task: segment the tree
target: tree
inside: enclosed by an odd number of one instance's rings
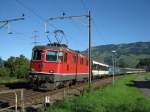
[[[1,68],[0,69],[0,77],[8,77],[10,73],[9,69],[4,67],[3,67]]]
[[[9,69],[10,71],[10,76],[16,76],[17,78],[21,78],[25,77],[28,73],[30,63],[29,65],[29,61],[25,56],[21,55],[18,57],[12,57],[8,58],[8,59],[5,63],[5,67]]]
[[[139,63],[135,66],[138,68],[143,68],[149,71],[150,71],[150,58],[146,58],[144,59],[140,59]]]
[[[104,57],[104,62],[108,64],[108,65],[112,65],[112,57],[111,56],[109,57]]]
[[[128,66],[124,60],[125,59],[120,58],[118,62],[118,66],[120,67],[124,67],[122,68],[127,67],[128,67]]]
[[[30,64],[28,59],[26,58],[24,57],[26,56],[20,55],[20,57],[17,57],[16,60],[16,75],[18,78],[22,78],[26,76],[27,75],[29,70],[29,66]]]
[[[15,76],[15,65],[16,67],[15,62],[15,57],[10,56],[12,57],[8,58],[8,59],[5,63],[5,67],[9,69],[10,71],[10,76]]]
[[[0,68],[4,67],[4,60],[3,62],[2,58],[0,58]]]

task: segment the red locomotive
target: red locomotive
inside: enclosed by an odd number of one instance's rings
[[[31,70],[29,76],[29,80],[32,85],[37,88],[42,89],[53,89],[59,86],[72,83],[76,81],[81,81],[87,79],[88,75],[88,62],[87,57],[78,52],[74,51],[70,49],[64,44],[52,43],[54,44],[49,44],[46,46],[36,46],[33,48],[31,64]]]

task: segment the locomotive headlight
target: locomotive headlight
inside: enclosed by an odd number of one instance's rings
[[[33,68],[30,70],[33,72],[36,70]]]
[[[54,73],[54,71],[53,70],[49,70],[49,73]]]

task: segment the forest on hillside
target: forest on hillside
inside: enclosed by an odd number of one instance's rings
[[[112,65],[112,50],[115,50],[116,52],[115,56],[116,60],[118,66],[123,67],[136,67],[140,61],[140,60],[145,59],[149,59],[150,57],[150,42],[137,42],[133,43],[126,44],[122,44],[114,45],[116,44],[103,45],[92,47],[92,59],[96,60],[97,61],[111,65]],[[86,51],[83,51],[83,53],[87,53],[87,49]]]

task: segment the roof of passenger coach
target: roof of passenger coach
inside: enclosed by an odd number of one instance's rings
[[[93,64],[97,64],[103,66],[109,67],[109,65],[102,63],[94,61],[93,60]]]

